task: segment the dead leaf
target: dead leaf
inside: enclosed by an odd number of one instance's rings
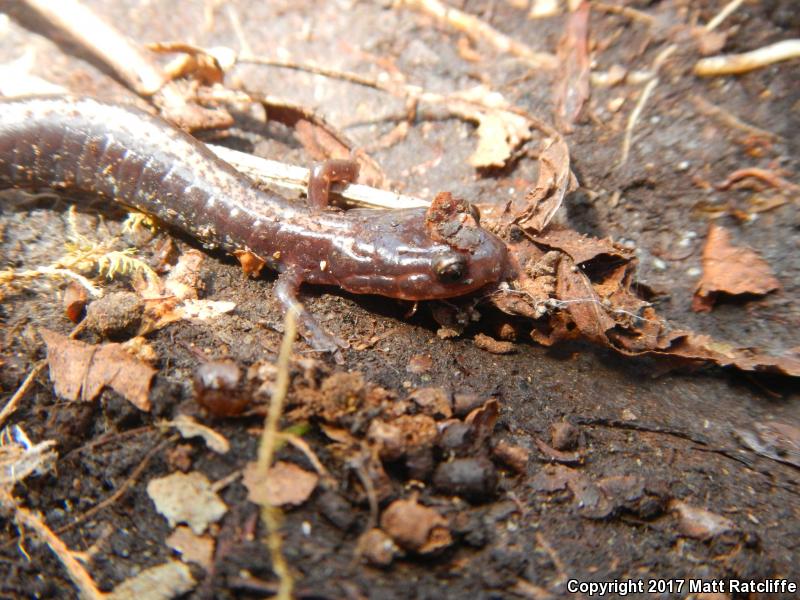
[[[208,447],[219,454],[226,454],[230,448],[230,443],[223,435],[208,427],[199,423],[189,416],[184,414],[181,414],[171,421],[167,423],[177,428],[183,438],[200,437],[203,439]]]
[[[183,561],[197,564],[207,571],[211,569],[215,544],[214,540],[208,536],[199,536],[193,533],[189,527],[183,526],[178,526],[166,540],[166,544],[180,555]]]
[[[632,251],[621,247],[608,238],[604,239],[594,238],[570,229],[555,229],[551,228],[546,231],[531,238],[536,244],[552,249],[560,250],[570,256],[575,264],[586,263],[602,256],[606,256],[615,260],[630,261],[634,255]]]
[[[318,475],[305,470],[293,463],[285,461],[278,461],[265,473],[259,469],[257,463],[253,462],[248,463],[243,474],[243,482],[248,491],[248,500],[263,506],[284,506],[288,505],[297,506],[303,504],[313,492],[319,480]]]
[[[677,514],[679,529],[683,535],[700,540],[706,540],[719,534],[730,531],[735,531],[737,528],[731,520],[701,508],[693,506],[679,500],[674,500],[669,503],[669,508]]]
[[[703,253],[703,273],[694,296],[692,307],[696,312],[707,312],[711,310],[719,293],[735,296],[744,294],[763,295],[780,288],[780,283],[774,276],[768,264],[754,251],[748,248],[732,246],[730,233],[724,228],[715,224],[711,224]]]
[[[141,600],[145,598],[149,600],[170,600],[183,595],[195,588],[196,584],[188,567],[179,561],[174,560],[144,570],[119,584],[111,593],[105,596],[109,600]]]
[[[149,411],[151,407],[148,394],[152,379],[157,371],[149,365],[126,352],[120,344],[112,343],[96,346],[77,341],[47,329],[41,329],[40,332],[47,347],[47,358],[50,369],[50,376],[54,384],[57,395],[68,400],[90,401],[95,399],[105,387],[110,387],[142,411]]]
[[[164,288],[166,292],[181,300],[191,299],[196,300],[205,288],[205,283],[203,277],[203,266],[207,256],[200,251],[192,249],[185,252],[180,256],[177,262],[170,270],[164,282]]]
[[[503,167],[511,156],[512,151],[531,138],[531,124],[526,117],[513,111],[513,106],[499,93],[483,85],[479,85],[467,90],[453,94],[447,97],[449,108],[464,118],[477,123],[478,146],[468,160],[469,164],[476,168]]]
[[[422,554],[430,553],[448,546],[452,543],[447,520],[435,510],[418,503],[415,496],[409,499],[397,500],[388,506],[381,516],[381,527],[401,548]]]
[[[555,116],[559,129],[564,132],[572,132],[572,125],[577,121],[590,94],[590,65],[588,49],[589,25],[589,2],[582,2],[577,9],[570,13],[565,24],[562,36],[558,43],[557,52],[560,68],[557,72],[557,81],[553,87],[554,91]]]
[[[607,341],[606,332],[615,326],[615,322],[607,313],[600,301],[589,279],[570,258],[564,257],[559,263],[557,273],[556,295],[557,299],[564,303],[565,310],[573,320],[578,331],[586,338],[594,341],[603,343]]]
[[[210,523],[217,522],[227,511],[227,507],[212,488],[208,478],[202,473],[195,471],[187,474],[179,472],[160,478],[151,479],[146,487],[148,495],[154,503],[158,512],[168,520],[170,527],[174,527],[178,523],[186,523],[196,535],[200,535],[205,531]]]

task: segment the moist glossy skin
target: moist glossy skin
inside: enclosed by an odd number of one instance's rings
[[[375,294],[410,300],[457,297],[498,281],[506,273],[507,257],[505,245],[491,233],[476,227],[477,242],[467,252],[433,239],[426,229],[426,209],[326,211],[314,210],[253,187],[247,179],[189,135],[179,131],[161,119],[130,106],[107,104],[86,97],[29,97],[0,101],[0,187],[49,188],[86,192],[113,199],[147,213],[200,239],[208,248],[221,247],[230,252],[249,251],[263,259],[269,267],[309,283],[337,285],[353,293]]]

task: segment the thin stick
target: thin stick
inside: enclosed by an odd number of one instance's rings
[[[308,190],[309,169],[262,158],[220,146],[210,145],[208,147],[219,157],[254,179],[267,182],[287,189],[304,192]],[[331,189],[345,205],[389,209],[423,207],[428,207],[430,203],[422,199],[396,193],[359,184],[334,184]]]
[[[446,5],[438,0],[403,0],[398,4],[433,16],[447,25],[464,33],[474,39],[486,42],[495,47],[498,51],[514,55],[522,59],[534,68],[553,70],[558,66],[559,62],[553,53],[535,51],[528,46],[500,32],[493,27],[477,17]]]
[[[800,39],[791,39],[775,43],[752,51],[739,54],[721,55],[701,59],[695,64],[694,73],[700,76],[711,76],[737,74],[743,73],[770,65],[774,63],[800,57]]]
[[[36,363],[20,386],[12,396],[0,412],[0,429],[9,416],[17,409],[19,404],[27,392],[34,382],[36,378],[47,365],[47,360],[41,360]]]
[[[289,384],[289,366],[292,353],[292,348],[297,332],[297,313],[295,308],[289,308],[284,321],[284,335],[282,340],[276,365],[277,373],[275,384],[258,451],[257,464],[258,471],[268,475],[275,453],[275,444],[279,434],[278,429]],[[272,569],[280,581],[276,596],[277,600],[291,600],[294,583],[289,566],[282,552],[282,542],[279,530],[281,519],[281,514],[278,508],[265,503],[262,507],[261,516],[268,531],[267,542],[272,563]]]
[[[373,79],[355,73],[336,70],[316,65],[299,63],[274,59],[243,53],[237,59],[237,63],[246,64],[253,64],[300,71],[343,81],[382,91],[391,91],[392,86],[383,84]]]
[[[25,0],[27,4],[52,25],[62,31],[66,32],[94,56],[113,69],[122,80],[140,95],[149,96],[160,90],[165,80],[159,69],[151,62],[146,59],[132,43],[80,2],[76,0],[60,0],[56,2],[49,0]]]
[[[80,597],[85,600],[102,600],[106,597],[97,587],[90,575],[60,538],[49,528],[45,522],[32,512],[25,508],[18,506],[13,500],[15,518],[18,524],[36,533],[50,548],[59,560],[80,592]]]
[[[643,90],[637,103],[629,118],[627,125],[623,142],[620,160],[617,166],[619,170],[627,161],[629,154],[632,141],[633,132],[638,121],[651,94],[659,82],[657,74],[660,68],[669,57],[677,49],[677,45],[673,44],[666,47],[655,59],[653,63],[653,70],[654,75],[653,79],[648,82]]]
[[[148,465],[152,458],[166,446],[180,439],[180,436],[176,434],[162,441],[149,450],[140,463],[126,480],[110,496],[82,514],[67,525],[59,529],[57,533],[62,533],[71,529],[90,518],[105,508],[113,504],[129,489],[130,489]]]
[[[781,136],[771,131],[765,130],[743,121],[732,113],[722,108],[715,105],[698,95],[693,95],[690,99],[694,103],[696,108],[702,113],[713,118],[716,118],[724,124],[736,129],[739,129],[747,134],[772,140],[780,140]]]
[[[731,0],[721,11],[706,24],[705,29],[708,32],[712,31],[717,27],[729,16],[741,6],[744,2],[744,0]]]

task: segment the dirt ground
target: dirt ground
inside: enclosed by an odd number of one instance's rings
[[[493,334],[498,315],[487,307],[461,338],[443,339],[426,303],[411,316],[404,302],[308,288],[303,299],[327,329],[352,342],[341,366],[297,341],[296,358],[317,360],[312,388],[333,372],[360,372],[368,386],[347,391],[369,404],[377,385],[399,403],[419,388],[443,388],[454,394],[498,401],[500,417],[482,447],[466,451],[479,489],[464,493],[457,475],[443,484],[440,466],[451,456],[440,442],[427,456],[435,462],[418,468],[406,450],[400,463],[384,460],[389,482],[379,508],[414,497],[441,516],[451,542],[430,553],[407,542],[404,552],[382,567],[365,555],[362,534],[369,527],[370,507],[351,454],[334,445],[314,409],[284,423],[308,422],[302,436],[338,483],[332,496],[319,489],[297,507],[283,511],[283,551],[294,576],[297,598],[543,598],[569,596],[568,581],[775,579],[800,583],[800,486],[797,449],[771,459],[741,444],[742,434],[770,422],[800,428],[800,397],[796,379],[713,368],[677,368],[672,361],[626,357],[588,342],[576,341],[545,348],[520,338],[510,354],[492,354],[475,346],[476,334]],[[652,24],[597,6],[590,12],[592,71],[647,70],[667,44],[677,44],[636,126],[629,160],[616,169],[626,125],[644,84],[626,82],[594,88],[584,117],[566,137],[580,189],[568,195],[557,218],[562,225],[596,237],[609,236],[636,249],[640,281],[657,292],[656,310],[676,325],[777,355],[799,346],[800,239],[797,195],[769,210],[753,212],[753,189],[716,190],[699,182],[719,182],[745,166],[769,169],[799,184],[800,61],[784,61],[741,76],[699,78],[691,74],[698,48],[681,26],[706,23],[723,7],[721,0],[625,2],[655,20]],[[45,369],[12,418],[33,441],[56,440],[56,468],[13,487],[18,504],[37,513],[72,551],[88,553],[87,569],[102,591],[178,555],[165,541],[173,529],[147,494],[147,482],[177,471],[200,471],[211,481],[222,481],[256,458],[262,415],[226,418],[209,415],[196,402],[191,379],[204,358],[230,358],[243,368],[276,360],[284,317],[272,295],[273,275],[248,280],[230,257],[211,253],[202,267],[206,298],[235,302],[235,311],[206,322],[180,320],[147,336],[157,355],[150,413],[141,412],[109,388],[93,403],[58,399]],[[552,121],[554,73],[529,69],[523,60],[467,38],[426,15],[385,2],[95,1],[86,4],[138,43],[178,40],[204,46],[249,47],[254,54],[377,77],[388,70],[432,92],[450,92],[483,84],[545,121]],[[377,144],[405,115],[404,103],[379,91],[309,73],[243,64],[228,75],[228,83],[288,99],[317,111],[373,156],[398,191],[429,199],[444,189],[476,202],[499,194],[522,194],[536,181],[537,157],[522,153],[504,169],[476,171],[467,161],[475,146],[474,124],[420,115],[398,144]],[[276,582],[257,507],[238,478],[218,491],[228,511],[205,535],[215,543],[211,565],[191,564],[191,598],[257,598],[274,594]],[[67,334],[72,328],[60,301],[64,282],[41,279],[4,294],[0,311],[0,389],[4,405],[45,351],[40,327]],[[738,244],[757,249],[781,282],[779,292],[697,313],[690,310],[706,232],[711,221],[727,226]],[[15,199],[0,208],[0,268],[46,265],[61,255],[69,230],[69,202]],[[76,92],[120,101],[132,97],[115,79],[5,16],[0,21],[0,64],[32,55],[31,73]],[[0,598],[78,598],[77,590],[50,549],[4,514],[0,523]],[[747,1],[723,23],[725,53],[743,52],[798,35],[800,18],[792,0]],[[536,50],[555,52],[566,15],[527,19],[527,1],[454,3]],[[238,135],[234,145],[263,156],[301,165],[312,161],[283,125],[269,125],[263,132]],[[158,422],[188,413],[229,440],[231,451],[213,453],[198,439],[178,439]],[[776,136],[758,153],[741,142],[742,132],[699,107],[696,97]],[[120,214],[90,210],[83,204],[76,217],[80,231],[99,238],[120,233]],[[363,436],[373,416],[356,406],[343,424],[349,436]],[[150,261],[165,233],[124,237]],[[576,446],[552,440],[551,427],[566,420],[577,432]],[[502,443],[530,454],[516,470],[496,449]],[[285,445],[277,457],[313,469],[301,451]],[[124,493],[79,523],[73,521],[124,486]],[[289,409],[302,402],[299,373],[289,390]],[[131,290],[123,279],[101,283],[106,292]],[[684,590],[657,589],[657,597],[688,597]],[[179,250],[200,246],[178,235]],[[86,333],[78,339],[99,344],[100,337]],[[680,507],[709,511],[686,516]]]

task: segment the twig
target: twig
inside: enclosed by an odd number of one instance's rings
[[[552,70],[558,68],[558,61],[552,53],[540,52],[535,51],[528,46],[507,36],[477,17],[446,5],[438,0],[401,0],[400,5],[431,15],[447,25],[463,32],[471,38],[487,42],[501,52],[512,54],[524,60],[531,66],[535,68]]]
[[[733,128],[739,129],[751,135],[772,140],[781,140],[780,136],[772,132],[760,128],[743,121],[728,111],[715,105],[699,96],[693,95],[691,99],[697,109],[704,114],[716,118],[725,124]]]
[[[60,0],[56,2],[49,0],[24,0],[32,8],[54,27],[68,34],[92,55],[113,69],[123,82],[140,95],[147,97],[152,95],[161,89],[165,81],[159,69],[151,62],[147,60],[138,48],[84,5],[76,0]]]
[[[305,192],[308,185],[309,169],[262,158],[220,146],[209,145],[210,149],[221,158],[252,178],[270,183],[288,189]],[[364,206],[376,208],[400,208],[427,207],[431,203],[421,199],[359,184],[333,184],[332,191],[341,198],[343,204],[351,206]]]
[[[13,506],[15,518],[18,524],[36,533],[51,549],[66,570],[70,578],[79,590],[81,598],[85,600],[102,600],[106,597],[97,587],[90,575],[65,544],[47,525],[47,524],[34,513],[27,509],[16,504],[12,497],[4,493],[3,504],[10,502]]]
[[[320,476],[324,479],[329,481],[332,479],[331,475],[305,440],[298,436],[282,432],[278,436],[302,452],[309,461]]]
[[[649,81],[643,89],[635,107],[630,116],[627,124],[623,141],[621,155],[618,168],[623,166],[628,160],[634,130],[639,118],[643,111],[647,101],[660,80],[656,77]]]
[[[287,311],[284,323],[284,335],[282,340],[276,365],[277,375],[258,451],[257,470],[268,475],[274,457],[276,441],[279,435],[278,428],[289,385],[289,365],[292,353],[292,348],[297,332],[297,310],[293,307]],[[273,570],[280,581],[276,596],[277,600],[291,600],[294,583],[290,570],[282,551],[282,542],[279,530],[281,518],[281,514],[278,508],[265,503],[262,507],[261,516],[269,533],[267,539]]]
[[[40,360],[31,370],[25,379],[0,412],[0,426],[1,428],[9,416],[17,409],[20,402],[34,382],[36,378],[47,365],[47,360]]]
[[[800,39],[791,39],[779,42],[748,52],[740,54],[720,55],[701,59],[695,64],[694,73],[700,76],[710,76],[740,74],[778,62],[800,57]]]
[[[597,1],[593,1],[591,4],[592,9],[613,14],[619,14],[633,20],[639,21],[649,26],[652,26],[656,20],[652,15],[636,9],[625,6],[620,6]]]
[[[721,11],[706,24],[705,29],[706,31],[711,32],[717,27],[729,16],[741,6],[744,2],[744,0],[731,0]]]
[[[382,91],[392,91],[393,87],[389,84],[384,84],[371,78],[354,73],[337,70],[311,64],[280,60],[242,53],[237,59],[237,63],[246,64],[253,64],[300,71],[343,81]]]
[[[673,44],[668,46],[658,55],[654,61],[652,70],[654,74],[653,78],[648,82],[643,90],[637,103],[629,118],[624,136],[620,160],[617,166],[618,170],[626,163],[629,156],[633,133],[637,122],[643,111],[648,99],[659,82],[658,73],[661,66],[677,48],[677,45]]]
[[[180,435],[176,434],[157,444],[147,452],[139,464],[125,481],[110,496],[82,514],[67,525],[59,529],[57,533],[62,533],[71,529],[90,518],[105,508],[116,502],[133,485],[155,455],[168,445],[175,442],[180,439]]]

